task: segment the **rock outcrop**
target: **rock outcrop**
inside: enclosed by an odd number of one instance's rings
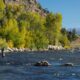
[[[39,4],[37,0],[4,0],[5,4],[13,4],[11,5],[15,4],[20,5],[24,5],[25,7],[26,12],[27,11],[36,12],[40,14],[40,15],[44,17],[44,15],[45,17],[48,12],[49,14],[48,10],[42,8],[40,4]]]

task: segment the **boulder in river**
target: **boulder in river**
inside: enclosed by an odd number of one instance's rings
[[[42,61],[35,63],[34,66],[50,66],[49,62],[47,61]]]
[[[75,65],[72,63],[66,63],[61,66],[69,67],[67,66],[71,67]]]

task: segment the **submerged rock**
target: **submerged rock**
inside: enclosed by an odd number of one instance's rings
[[[51,65],[47,62],[49,61],[41,61],[36,63],[35,62],[34,66],[49,66]]]
[[[66,66],[66,67],[70,66],[71,67],[75,65],[72,63],[66,63],[61,66]]]

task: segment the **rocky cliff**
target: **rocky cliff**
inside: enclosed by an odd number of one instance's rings
[[[40,4],[39,4],[37,0],[4,0],[5,4],[10,4],[8,3],[15,4],[24,5],[25,7],[26,12],[27,11],[36,12],[40,14],[42,16],[46,16],[47,13],[50,13],[48,11],[42,8]]]

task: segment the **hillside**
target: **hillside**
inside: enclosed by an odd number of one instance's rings
[[[0,14],[0,45],[2,48],[2,45],[6,47],[6,45],[11,48],[21,48],[38,49],[45,49],[49,46],[47,45],[57,45],[65,47],[70,45],[70,41],[73,41],[75,37],[75,29],[73,32],[69,32],[69,33],[64,29],[62,29],[62,14],[58,13],[51,13],[47,10],[42,8],[42,6],[35,0],[0,0],[0,11],[1,9]],[[66,32],[68,33],[65,33]]]
[[[74,48],[80,48],[80,37],[78,38],[74,41],[71,43],[71,46]]]
[[[48,13],[50,12],[42,8],[40,4],[39,4],[37,0],[4,0],[5,4],[8,5],[6,4],[11,4],[24,5],[25,7],[24,6],[25,9],[24,10],[32,12],[36,12],[40,14],[42,16],[46,16],[47,12]]]

